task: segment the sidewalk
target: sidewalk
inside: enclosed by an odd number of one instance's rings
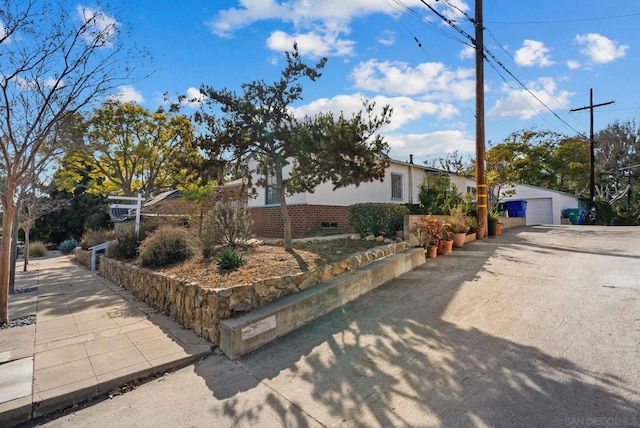
[[[16,294],[8,296],[10,320],[23,319],[35,315],[35,323],[0,330],[0,426],[11,426],[108,393],[132,381],[186,365],[209,354],[212,350],[210,344],[165,315],[157,313],[143,302],[135,301],[130,293],[56,252],[53,256],[31,260],[28,272],[22,272],[22,261],[18,263],[16,278]]]

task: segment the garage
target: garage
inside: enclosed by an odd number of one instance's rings
[[[536,199],[527,199],[526,216],[526,225],[553,224],[553,219],[552,198],[540,198]]]

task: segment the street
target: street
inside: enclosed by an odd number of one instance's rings
[[[508,426],[640,426],[640,227],[542,226],[506,230],[502,236],[468,244],[374,290],[367,295],[234,362],[218,354],[139,386],[134,390],[48,420],[32,421],[28,426],[65,427],[310,427],[337,426],[353,427]]]

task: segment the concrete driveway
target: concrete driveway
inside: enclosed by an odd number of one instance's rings
[[[457,426],[640,426],[640,228],[613,228],[582,226],[540,227],[507,230],[500,238],[478,241],[437,259],[257,351],[232,363],[220,354],[146,384],[133,391],[59,417],[44,425],[67,427],[153,426],[286,427],[344,426],[348,427]]]

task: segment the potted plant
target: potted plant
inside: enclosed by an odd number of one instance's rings
[[[437,250],[441,239],[440,233],[441,223],[434,215],[427,215],[411,229],[411,233],[417,237],[420,246],[425,247],[428,258],[435,258],[437,254]]]
[[[498,212],[493,210],[491,210],[488,214],[487,230],[489,238],[490,237],[495,237],[496,235],[496,230],[498,222],[499,216]]]
[[[439,229],[440,242],[438,246],[438,254],[447,254],[451,252],[453,247],[453,233],[451,229],[451,224],[446,222],[442,222]]]
[[[453,246],[459,248],[463,246],[465,242],[467,232],[470,230],[470,226],[465,216],[461,214],[460,210],[453,209],[452,214],[453,218],[449,224],[449,228],[452,233],[453,237]]]

